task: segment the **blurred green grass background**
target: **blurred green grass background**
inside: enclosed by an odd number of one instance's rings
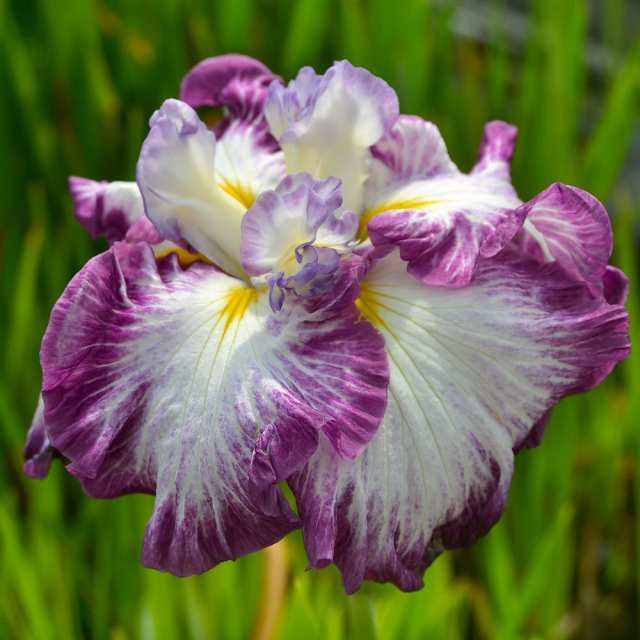
[[[131,179],[148,117],[164,98],[177,95],[180,77],[201,57],[232,51],[254,54],[288,79],[304,63],[322,70],[334,59],[346,57],[386,78],[399,91],[403,112],[420,114],[440,125],[453,157],[463,169],[471,166],[485,120],[501,117],[517,124],[521,134],[514,165],[514,182],[524,200],[557,179],[591,190],[610,207],[617,235],[614,262],[626,270],[634,284],[628,304],[638,345],[638,168],[627,162],[640,116],[640,14],[636,2],[617,0],[598,3],[566,0],[458,3],[417,0],[180,1],[0,0],[0,298],[1,302],[0,439],[4,462],[0,467],[0,637],[41,640],[71,638],[123,639],[226,638],[452,638],[634,638],[640,624],[639,477],[640,357],[630,358],[597,392],[565,400],[557,408],[541,449],[520,454],[506,516],[474,549],[443,555],[427,574],[425,590],[407,596],[388,586],[370,585],[351,598],[344,595],[335,569],[307,573],[299,535],[289,539],[285,597],[265,581],[265,553],[225,564],[203,576],[184,580],[142,569],[138,561],[143,529],[153,500],[140,495],[107,502],[89,500],[58,463],[44,483],[21,476],[23,441],[39,391],[38,347],[52,305],[73,273],[103,245],[91,242],[73,218],[65,181],[68,174],[109,179]],[[281,607],[275,628],[258,611],[266,602]]]

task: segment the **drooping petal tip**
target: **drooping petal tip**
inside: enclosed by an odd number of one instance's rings
[[[268,86],[279,77],[269,70],[264,64],[253,58],[239,54],[227,54],[202,60],[187,73],[181,84],[180,99],[195,108],[205,106],[215,107],[224,106],[230,108],[234,118],[254,118],[258,116],[265,100]]]
[[[89,179],[75,176],[71,176],[68,181],[74,208],[74,214],[78,220],[93,238],[105,237],[110,244],[123,239],[131,226],[144,215],[142,199],[139,189],[135,182],[118,182],[96,181]]]
[[[23,470],[25,474],[33,478],[41,479],[45,478],[48,474],[55,450],[51,445],[46,430],[44,414],[44,403],[40,395],[36,410],[27,437],[24,453],[24,461]]]

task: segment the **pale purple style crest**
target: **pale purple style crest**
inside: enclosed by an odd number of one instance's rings
[[[92,236],[106,238],[110,248],[90,260],[71,281],[53,309],[42,347],[43,389],[25,447],[25,473],[44,478],[54,456],[62,457],[89,495],[107,499],[136,491],[155,495],[155,508],[144,535],[143,564],[182,576],[202,572],[221,562],[263,548],[300,526],[312,569],[336,563],[350,593],[366,580],[391,581],[403,590],[420,589],[424,571],[443,550],[471,544],[499,519],[506,503],[517,451],[539,444],[553,406],[564,396],[597,386],[629,352],[626,275],[608,263],[613,245],[608,214],[594,197],[579,188],[556,183],[526,203],[521,201],[509,178],[517,130],[502,121],[487,124],[476,164],[468,174],[457,169],[435,124],[399,113],[397,96],[385,81],[342,60],[321,75],[306,67],[287,85],[261,63],[245,56],[230,55],[204,60],[185,76],[179,99],[166,100],[152,118],[138,161],[136,182],[100,182],[76,177],[69,179],[76,217]],[[222,106],[223,117],[210,129],[194,109]],[[292,511],[278,483],[287,481],[298,505]]]

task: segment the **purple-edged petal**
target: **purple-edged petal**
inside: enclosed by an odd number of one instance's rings
[[[216,133],[219,137],[234,120],[253,121],[262,117],[264,102],[266,98],[268,86],[279,77],[259,61],[241,54],[228,54],[205,59],[193,67],[182,81],[180,99],[195,108],[204,106],[215,107],[226,107],[230,112],[216,129]],[[266,125],[263,132],[268,133]]]
[[[167,100],[150,120],[150,131],[143,145],[137,167],[137,181],[144,199],[146,214],[165,238],[177,242],[184,240],[228,272],[235,275],[243,274],[239,263],[240,245],[240,225],[246,206],[216,182],[216,138],[198,117],[195,111],[186,104],[177,100]]]
[[[105,237],[110,244],[124,239],[130,227],[144,216],[144,206],[138,185],[134,182],[117,182],[95,181],[90,179],[73,176],[69,178],[69,187],[73,200],[75,216],[93,238]]]
[[[377,247],[398,247],[410,273],[426,284],[459,287],[470,283],[480,258],[494,256],[508,243],[522,226],[526,214],[510,182],[508,168],[515,130],[504,123],[488,123],[478,164],[470,174],[460,173],[449,159],[442,138],[434,125],[411,118],[402,118],[379,147],[367,191],[367,208],[360,221],[360,241],[368,239]]]
[[[44,415],[44,403],[40,395],[36,410],[27,437],[24,453],[24,461],[23,470],[25,474],[31,477],[41,479],[47,476],[55,450],[51,445],[46,431]]]
[[[370,198],[375,198],[376,194],[392,185],[400,182],[457,173],[457,167],[450,158],[444,141],[438,129],[434,124],[416,116],[401,115],[387,135],[372,148],[372,153],[378,162],[372,163],[371,172],[367,181],[367,190]]]
[[[394,252],[375,264],[363,280],[359,304],[364,316],[383,334],[390,363],[389,402],[381,428],[360,457],[351,462],[339,460],[322,442],[309,463],[291,482],[303,522],[305,543],[314,568],[335,562],[343,572],[346,590],[355,591],[364,579],[392,581],[405,591],[422,587],[422,570],[443,549],[470,543],[490,528],[502,512],[512,471],[514,449],[523,444],[533,428],[562,396],[592,388],[629,352],[627,315],[623,307],[594,299],[585,288],[569,279],[557,265],[538,265],[505,251],[495,258],[482,262],[471,285],[461,289],[426,287],[407,274],[404,265]]]
[[[364,185],[371,159],[370,149],[391,127],[398,116],[398,101],[395,93],[386,82],[364,69],[356,67],[345,61],[335,63],[323,76],[317,75],[313,69],[305,66],[285,88],[276,82],[272,83],[265,106],[265,114],[271,130],[284,152],[288,172],[307,172],[318,178],[339,177],[343,184],[343,205],[346,210],[361,211]]]
[[[220,562],[271,544],[298,524],[275,483],[298,468],[315,448],[319,429],[331,439],[340,455],[356,455],[375,432],[384,411],[386,396],[386,358],[381,337],[357,312],[345,273],[342,300],[315,301],[315,307],[290,304],[275,319],[264,294],[200,261],[183,270],[174,254],[158,262],[147,244],[116,243],[111,250],[92,259],[71,282],[53,310],[41,351],[46,424],[51,443],[70,461],[69,470],[81,480],[86,491],[97,497],[111,497],[134,491],[156,493],[155,511],[147,528],[143,553],[144,564],[183,575],[201,572]]]
[[[612,249],[612,235],[609,217],[603,205],[592,195],[576,187],[555,183],[527,203],[526,208],[527,215],[526,222],[517,240],[522,250],[542,262],[555,260],[576,280],[585,283],[596,296],[602,293],[602,282]]]

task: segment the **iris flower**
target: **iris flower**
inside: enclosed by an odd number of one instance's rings
[[[54,454],[61,456],[89,496],[110,498],[133,492],[155,494],[155,508],[144,534],[143,564],[184,577],[272,544],[301,526],[311,568],[336,563],[351,593],[366,580],[391,581],[404,590],[420,589],[425,568],[444,550],[470,544],[489,530],[504,510],[516,451],[539,444],[550,410],[562,397],[596,387],[629,352],[625,275],[609,263],[613,240],[607,211],[594,197],[579,188],[556,183],[526,203],[520,200],[509,177],[517,130],[504,122],[487,123],[477,163],[468,174],[456,168],[434,123],[400,114],[397,96],[385,81],[342,60],[321,75],[306,67],[287,86],[260,62],[236,54],[201,61],[183,80],[180,98],[167,100],[153,116],[138,160],[136,182],[100,182],[74,177],[69,180],[77,218],[94,237],[104,236],[111,246],[80,269],[55,305],[42,344],[43,393],[27,442],[25,472],[44,477]],[[224,106],[224,117],[210,129],[194,109]],[[286,481],[297,501],[294,511],[282,492]]]

